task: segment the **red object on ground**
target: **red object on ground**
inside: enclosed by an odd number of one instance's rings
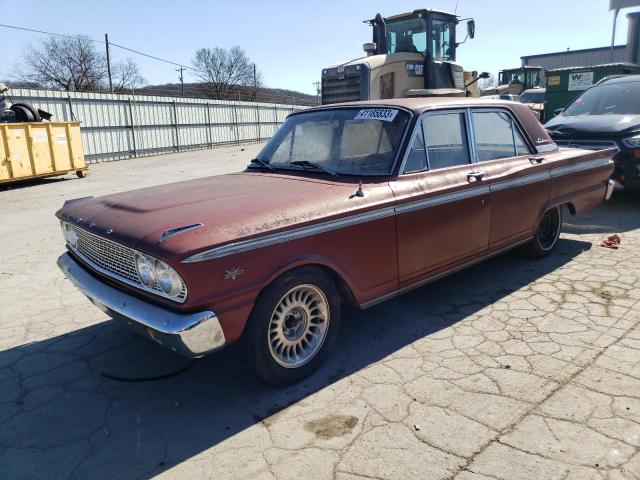
[[[621,241],[620,237],[616,234],[614,234],[601,242],[600,246],[613,249],[618,249],[620,245]]]

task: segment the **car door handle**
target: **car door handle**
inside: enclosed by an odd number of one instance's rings
[[[533,156],[528,158],[532,164],[539,164],[543,162],[544,161],[544,157],[542,156]]]
[[[478,171],[476,172],[470,172],[467,174],[467,178],[468,182],[476,181],[480,181],[483,180],[483,179],[486,174],[484,171]]]

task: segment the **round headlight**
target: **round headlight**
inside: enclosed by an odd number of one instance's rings
[[[77,246],[78,237],[76,233],[71,226],[67,223],[63,223],[62,226],[63,233],[65,240],[71,247],[76,248]]]
[[[172,296],[177,296],[181,291],[183,286],[182,281],[176,271],[171,267],[165,263],[160,261],[156,261],[156,272],[158,285],[165,294]]]
[[[149,287],[153,282],[155,278],[155,268],[152,262],[146,257],[140,254],[136,254],[136,266],[137,272],[141,281],[144,286]]]

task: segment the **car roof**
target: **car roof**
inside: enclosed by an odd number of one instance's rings
[[[640,75],[621,75],[619,76],[614,76],[607,78],[605,78],[599,82],[599,84],[608,83],[606,84],[619,83],[623,83],[636,82],[640,81]]]
[[[528,89],[523,91],[521,95],[525,93],[546,93],[546,88],[536,87],[534,88]]]
[[[492,106],[496,107],[501,106],[511,108],[514,102],[494,99],[488,99],[480,97],[452,97],[417,97],[377,100],[373,100],[350,102],[339,103],[321,106],[312,108],[312,110],[328,108],[345,107],[401,107],[416,113],[420,113],[426,110],[448,108],[461,108],[475,106]]]

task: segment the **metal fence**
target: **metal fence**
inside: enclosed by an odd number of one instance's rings
[[[60,121],[80,121],[85,158],[89,162],[112,160],[228,145],[235,145],[259,142],[270,138],[289,113],[300,107],[279,104],[152,96],[123,95],[100,93],[63,92],[53,90],[13,89],[9,93],[14,103],[28,103],[53,114],[53,119]]]

